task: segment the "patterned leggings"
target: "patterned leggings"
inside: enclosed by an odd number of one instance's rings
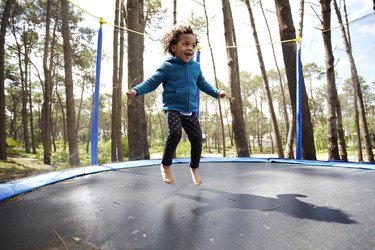
[[[184,128],[189,140],[191,145],[190,158],[190,168],[198,168],[201,156],[202,148],[202,133],[198,118],[194,112],[191,116],[182,115],[178,112],[174,111],[166,111],[165,116],[168,126],[168,133],[164,147],[163,155],[162,160],[162,164],[168,166],[172,164],[173,155],[181,138],[182,134],[182,128]]]

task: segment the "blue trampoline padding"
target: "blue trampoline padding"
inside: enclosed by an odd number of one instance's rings
[[[269,162],[280,163],[296,164],[300,164],[312,166],[323,166],[334,167],[353,168],[362,169],[375,170],[375,164],[373,163],[363,163],[353,162],[333,161],[325,161],[307,160],[303,160],[285,159],[275,158],[271,158],[270,157]]]
[[[96,165],[58,171],[50,172],[1,184],[0,185],[0,201],[4,200],[23,193],[31,191],[37,188],[65,180],[89,174],[107,171],[127,168],[146,167],[146,166],[159,165],[162,160],[159,159],[155,160],[146,160],[132,161],[117,163],[113,163],[101,165]],[[253,162],[262,163],[276,163],[299,164],[314,166],[324,166],[337,167],[354,168],[375,170],[375,164],[364,163],[329,161],[296,160],[291,159],[265,158],[237,157],[239,158],[202,158],[201,163],[225,163],[236,162],[249,163]],[[181,164],[190,162],[189,158],[173,159],[173,164]]]
[[[38,175],[25,178],[9,182],[4,184],[0,184],[0,201],[32,190],[40,187],[64,180],[72,178],[83,175],[106,171],[111,170],[111,168],[105,166],[93,165],[95,166],[75,168],[62,171],[56,171],[45,173]]]

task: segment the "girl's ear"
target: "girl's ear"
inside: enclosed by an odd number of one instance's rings
[[[172,44],[171,47],[172,52],[175,53],[176,51],[176,44]]]

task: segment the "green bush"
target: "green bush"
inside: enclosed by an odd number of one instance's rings
[[[111,162],[111,140],[106,140],[108,141],[100,141],[98,145],[98,160],[99,164],[103,164]]]
[[[185,158],[190,157],[190,143],[189,141],[185,141],[181,140],[176,150],[176,157],[179,158]]]
[[[6,140],[8,150],[9,149],[20,148],[24,147],[23,146],[22,142],[14,140],[13,138],[8,138]]]

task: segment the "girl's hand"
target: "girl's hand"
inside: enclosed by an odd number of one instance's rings
[[[220,91],[218,96],[220,97],[218,98],[222,98],[226,96],[226,92],[224,91]]]
[[[133,89],[132,89],[128,90],[128,92],[126,94],[129,98],[134,97],[137,95],[137,91]]]

